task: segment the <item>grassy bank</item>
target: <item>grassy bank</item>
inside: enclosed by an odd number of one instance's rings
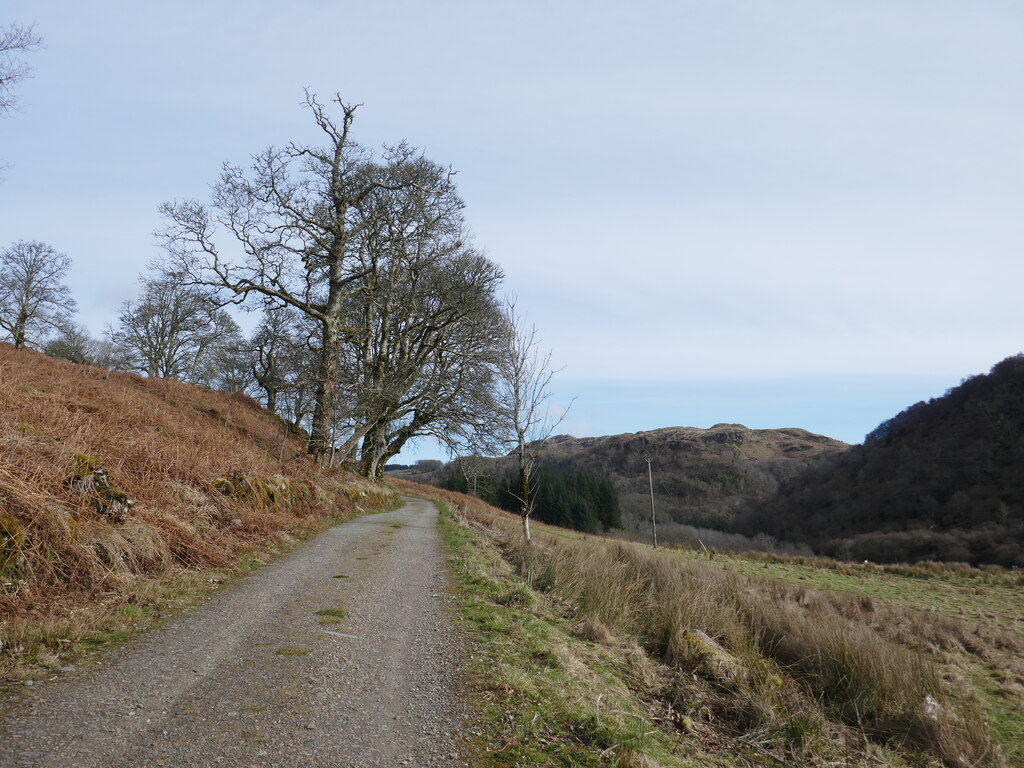
[[[520,545],[517,521],[464,497],[446,495],[445,502],[456,509],[445,524],[465,622],[483,660],[474,667],[477,702],[485,722],[480,739],[485,764],[502,765],[1003,765],[984,702],[969,681],[951,674],[925,651],[883,629],[897,609],[869,596],[819,590],[743,573],[725,563],[538,528],[536,539],[527,550]]]
[[[298,545],[330,527],[369,513],[394,509],[398,500],[386,501],[382,507],[354,507],[309,522],[303,526],[276,533],[263,542],[241,553],[235,561],[222,567],[206,569],[178,568],[154,576],[137,578],[92,600],[81,602],[70,608],[59,608],[46,614],[5,617],[0,627],[0,698],[28,684],[55,679],[60,672],[92,661],[104,652],[123,644],[138,634],[149,631],[230,586],[259,568],[290,552]]]
[[[213,392],[177,381],[148,378],[65,362],[0,343],[0,680],[15,682],[52,673],[86,647],[114,644],[262,561],[335,520],[394,504],[396,491],[335,470],[325,471],[306,457],[300,435],[248,397]]]

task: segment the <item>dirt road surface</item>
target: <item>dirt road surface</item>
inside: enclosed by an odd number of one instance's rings
[[[0,721],[0,765],[9,768],[60,766],[119,768],[224,766],[228,768],[447,766],[468,765],[458,752],[464,711],[459,696],[458,647],[444,609],[443,563],[436,531],[436,511],[430,503],[409,498],[399,511],[360,518],[332,529],[184,615],[65,679],[33,688]],[[343,616],[321,615],[322,611],[343,612]]]

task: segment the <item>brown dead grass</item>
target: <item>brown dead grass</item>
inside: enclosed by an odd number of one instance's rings
[[[0,658],[10,648],[14,624],[40,627],[67,624],[67,616],[102,595],[119,594],[138,582],[178,570],[220,567],[234,561],[242,551],[296,528],[318,526],[327,515],[342,514],[358,506],[373,508],[393,503],[394,492],[338,472],[324,472],[305,457],[303,446],[281,421],[244,395],[226,395],[175,381],[154,379],[65,362],[0,343],[0,644]],[[71,484],[84,465],[103,468],[116,492],[134,501],[123,522],[103,511],[102,499]]]

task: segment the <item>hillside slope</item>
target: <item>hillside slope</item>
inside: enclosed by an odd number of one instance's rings
[[[314,527],[328,515],[343,513],[357,505],[389,503],[395,495],[336,472],[325,473],[305,457],[302,444],[279,419],[246,397],[213,392],[177,381],[154,379],[66,362],[0,343],[0,616],[0,643],[19,617],[38,622],[68,616],[73,609],[102,600],[117,603],[131,584],[187,568],[220,567],[233,561],[243,549],[269,541],[296,527]],[[18,651],[9,641],[1,651]]]
[[[916,404],[872,431],[863,445],[831,457],[784,485],[776,496],[744,517],[741,527],[747,531],[764,531],[784,539],[809,542],[819,552],[881,562],[928,559],[1024,566],[1024,356],[1018,355],[996,364],[989,374],[970,378],[938,399]]]

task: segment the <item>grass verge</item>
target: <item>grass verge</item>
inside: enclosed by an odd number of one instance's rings
[[[463,624],[476,645],[472,667],[474,701],[483,721],[476,734],[481,765],[756,765],[1005,766],[972,688],[947,677],[918,649],[886,636],[868,618],[882,610],[866,597],[827,593],[752,578],[642,547],[549,532],[540,525],[531,548],[520,547],[517,523],[467,497],[437,494],[462,509],[442,510],[442,526],[456,583]]]
[[[472,744],[477,753],[474,764],[493,766],[691,766],[716,764],[688,760],[685,745],[673,744],[655,723],[647,702],[635,692],[643,683],[644,663],[634,668],[624,667],[618,653],[578,638],[568,620],[519,578],[485,535],[460,522],[442,502],[435,502],[441,512],[440,528],[455,585],[460,622],[474,648],[469,659],[473,703],[482,720],[473,730]]]

